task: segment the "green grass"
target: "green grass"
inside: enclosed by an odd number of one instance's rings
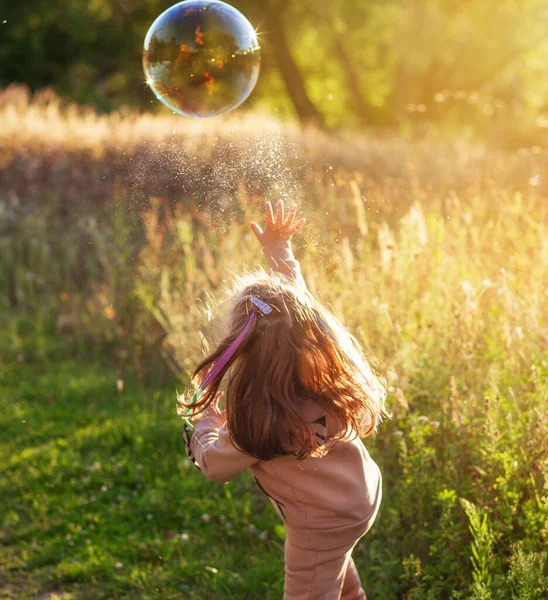
[[[150,390],[128,375],[123,378],[123,390],[119,373],[99,363],[66,359],[55,362],[6,362],[0,365],[0,411],[1,435],[0,466],[2,533],[0,552],[0,598],[42,598],[47,591],[65,598],[186,598],[199,600],[225,598],[280,598],[283,587],[283,534],[276,516],[264,497],[253,487],[248,472],[226,485],[210,483],[188,462],[181,439],[181,423],[175,412],[175,386]]]

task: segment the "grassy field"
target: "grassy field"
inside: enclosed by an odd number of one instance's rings
[[[150,389],[131,378],[123,378],[94,360],[79,362],[66,358],[59,362],[3,363],[0,378],[0,405],[2,410],[1,483],[2,541],[0,598],[190,598],[194,599],[279,597],[283,564],[279,526],[264,500],[251,486],[249,476],[221,487],[206,481],[186,458],[181,441],[180,425],[174,411],[174,389]]]
[[[138,115],[99,116],[76,108],[61,109],[53,97],[43,96],[31,102],[18,90],[0,97],[1,168],[0,193],[1,314],[0,319],[1,496],[0,598],[150,598],[231,599],[280,598],[283,587],[283,527],[247,473],[227,485],[209,483],[185,459],[174,393],[188,383],[187,373],[212,341],[230,275],[264,262],[246,221],[258,218],[263,197],[295,198],[309,223],[306,235],[295,238],[296,252],[311,290],[342,317],[387,379],[392,417],[366,444],[384,474],[384,501],[376,524],[354,553],[369,598],[396,599],[547,599],[548,479],[548,185],[548,152],[537,146],[506,154],[467,142],[383,137],[328,138],[316,131],[301,132],[258,116],[204,124]]]

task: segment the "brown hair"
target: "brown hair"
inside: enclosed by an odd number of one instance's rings
[[[363,437],[369,435],[383,417],[387,416],[384,403],[386,394],[384,381],[374,373],[358,344],[338,320],[306,291],[299,291],[281,275],[261,273],[250,281],[240,278],[235,286],[240,288],[232,307],[228,334],[211,354],[202,360],[193,372],[193,381],[199,384],[224,352],[242,332],[252,311],[257,312],[250,329],[233,357],[214,379],[194,404],[180,402],[184,408],[191,408],[194,417],[216,400],[223,377],[228,373],[226,392],[227,426],[234,444],[248,454],[262,460],[290,454],[302,459],[327,453],[332,444],[352,432]],[[329,437],[324,444],[317,444],[314,430],[299,410],[299,403],[310,398],[323,406],[336,425],[337,433]],[[269,315],[262,315],[250,300],[254,296],[274,308]]]

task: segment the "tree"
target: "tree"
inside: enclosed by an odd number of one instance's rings
[[[323,126],[324,122],[323,117],[310,99],[307,93],[304,79],[292,53],[286,36],[284,20],[284,8],[288,6],[285,0],[267,0],[267,18],[268,36],[279,69],[286,85],[287,92],[292,101],[300,121],[304,124],[314,124]]]

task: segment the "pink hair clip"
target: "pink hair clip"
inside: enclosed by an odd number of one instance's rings
[[[250,300],[261,312],[263,315],[267,315],[271,313],[272,311],[272,307],[265,302],[259,299],[260,298],[251,297]]]

